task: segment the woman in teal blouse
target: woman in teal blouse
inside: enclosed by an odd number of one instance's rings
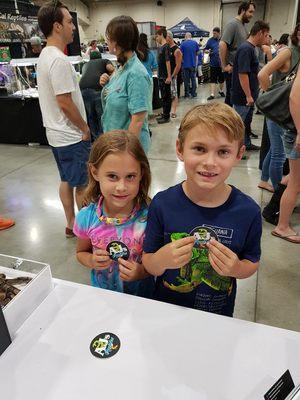
[[[115,72],[110,78],[108,74],[101,75],[100,84],[104,87],[102,91],[102,99],[103,109],[102,124],[104,132],[119,129],[123,129],[139,136],[140,140],[145,152],[148,152],[150,145],[150,138],[147,118],[149,93],[151,89],[151,83],[150,78],[145,68],[139,60],[135,52],[138,44],[139,36],[137,25],[131,17],[125,16],[120,16],[111,20],[106,29],[107,41],[110,53],[116,54],[119,66]]]

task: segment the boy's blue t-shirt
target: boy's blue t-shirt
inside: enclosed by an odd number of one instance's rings
[[[220,40],[212,37],[207,41],[205,48],[205,50],[211,50],[210,55],[210,66],[213,67],[220,67],[221,65],[219,55],[219,44]]]
[[[154,253],[172,240],[176,240],[189,235],[196,228],[197,243],[201,246],[193,249],[193,254],[190,263],[179,269],[167,269],[163,275],[157,278],[154,298],[158,300],[228,316],[233,315],[236,292],[236,279],[218,275],[209,263],[207,248],[201,244],[201,240],[212,236],[229,248],[241,259],[246,259],[255,263],[259,261],[261,252],[260,245],[262,227],[260,207],[249,197],[233,186],[230,196],[224,204],[218,207],[210,208],[199,206],[192,202],[183,191],[182,183],[157,194],[150,205],[143,249],[147,253]]]
[[[192,40],[193,39],[188,39],[181,43],[180,49],[183,55],[183,68],[189,68],[196,67],[196,61],[198,64],[197,55],[198,51],[199,53],[199,47],[196,41]]]

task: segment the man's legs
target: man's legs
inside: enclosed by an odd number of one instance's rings
[[[164,79],[160,79],[159,81],[159,85],[161,94],[163,113],[162,117],[157,119],[158,123],[160,121],[169,121],[170,117],[171,105],[172,102],[171,97],[171,86],[170,84],[166,84]]]
[[[87,89],[82,89],[82,96],[83,98],[86,111],[88,124],[91,132],[92,137],[95,139],[98,135],[98,131],[99,127],[97,121],[97,115],[96,117],[94,102],[95,104],[95,98],[94,89],[93,89],[85,88]]]
[[[240,116],[244,123],[245,125],[245,122],[250,111],[250,107],[249,106],[237,105],[233,105],[233,106],[235,110]],[[249,135],[246,135],[246,132],[245,135],[244,143],[247,149],[251,144],[251,141]],[[226,103],[226,100],[225,101]]]
[[[60,200],[61,200],[64,210],[67,222],[67,228],[72,229],[73,229],[74,222],[75,218],[74,201],[74,193],[73,187],[70,186],[68,182],[62,182],[60,183],[59,192]]]
[[[226,91],[225,104],[232,106],[231,98],[231,94],[232,78],[232,74],[227,73],[225,74],[224,74],[226,82]]]
[[[192,68],[194,67],[190,68],[190,72],[191,86],[191,93],[192,97],[196,97],[197,96],[196,89],[196,68]]]
[[[79,211],[83,206],[85,189],[86,189],[86,186],[79,186],[75,188],[75,196],[76,204]]]
[[[183,70],[184,86],[185,98],[187,98],[189,97],[190,87],[190,73],[189,68],[184,68]]]

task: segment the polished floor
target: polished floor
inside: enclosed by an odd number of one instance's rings
[[[77,262],[75,256],[76,239],[65,239],[64,234],[65,223],[63,210],[57,195],[59,178],[51,151],[46,147],[34,147],[10,145],[0,145],[0,214],[14,218],[17,224],[8,230],[0,232],[0,253],[17,256],[49,263],[54,277],[89,284],[89,271]],[[289,243],[270,235],[273,225],[264,222],[263,227],[261,266],[258,273],[248,279],[239,281],[235,317],[288,329],[300,331],[300,245]],[[205,102],[209,94],[208,85],[198,87],[198,95],[196,99],[180,100],[177,117],[167,124],[160,126],[153,120],[151,127],[153,134],[152,146],[149,156],[152,172],[153,182],[151,190],[152,195],[184,179],[183,164],[177,160],[175,152],[175,142],[180,121],[186,111],[194,105]],[[270,194],[257,188],[260,175],[258,168],[258,152],[252,152],[247,160],[243,160],[233,171],[228,182],[249,194],[261,207],[269,201]],[[260,143],[262,128],[262,116],[255,116],[252,129],[259,134],[259,139],[252,141],[256,144]],[[299,207],[295,211],[292,221],[296,229],[300,231],[300,215]],[[13,131],[6,134],[13,135]]]

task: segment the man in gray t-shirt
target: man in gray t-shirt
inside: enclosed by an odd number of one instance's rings
[[[238,11],[238,15],[234,18],[225,26],[219,47],[220,56],[221,64],[222,69],[225,74],[226,84],[226,94],[225,103],[231,106],[231,82],[233,66],[233,63],[237,48],[247,39],[248,33],[245,24],[249,23],[254,14],[255,10],[255,5],[253,1],[245,1],[240,4]]]

